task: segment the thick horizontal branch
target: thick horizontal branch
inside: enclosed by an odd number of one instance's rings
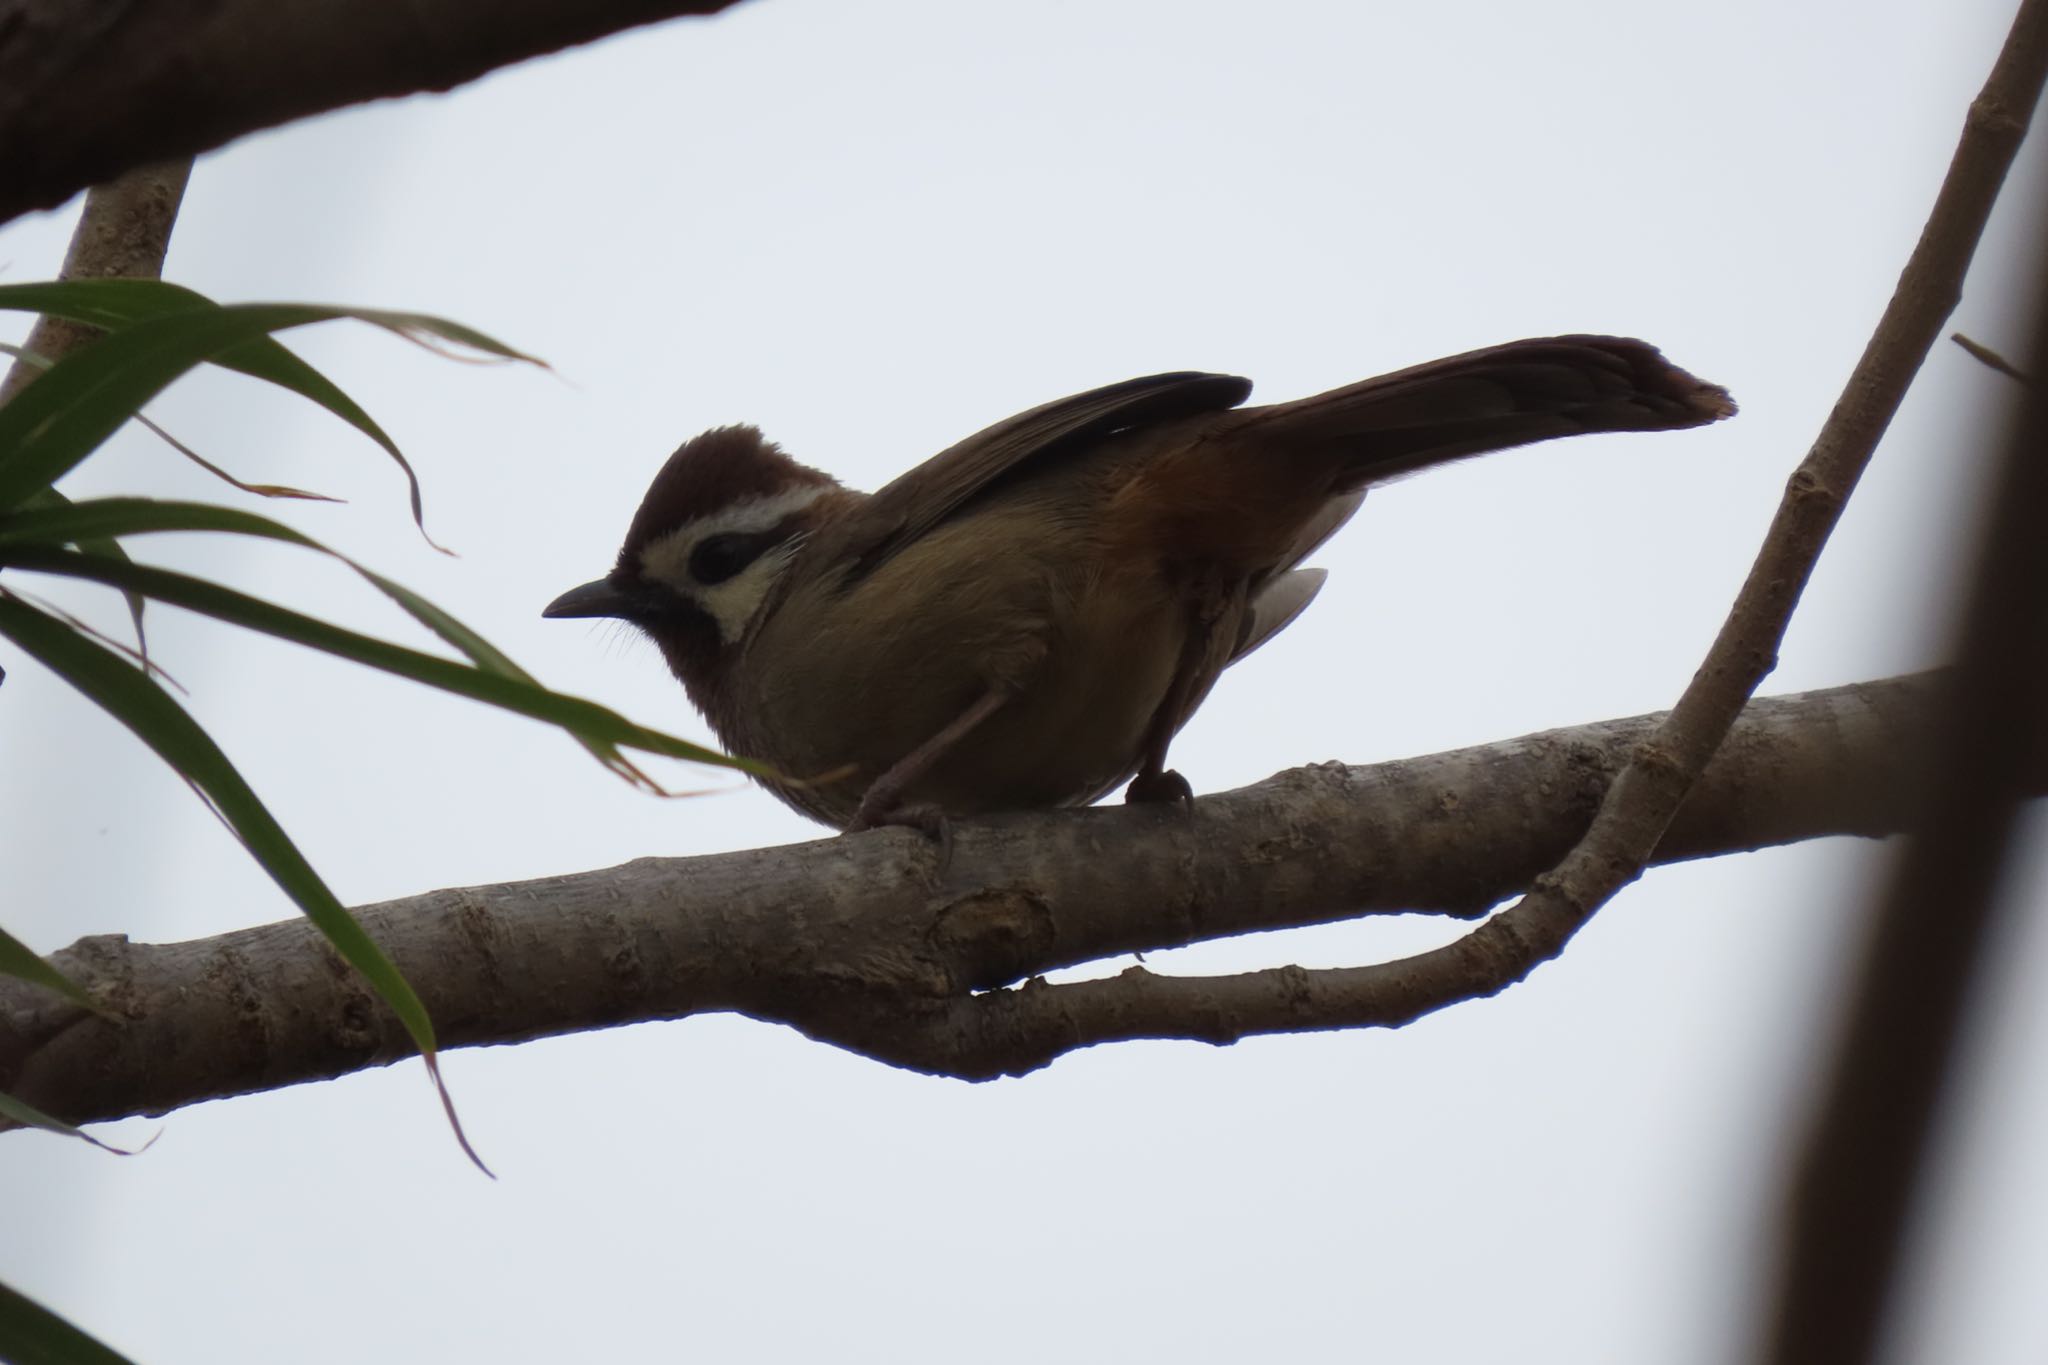
[[[1614,772],[1659,719],[1653,716],[1594,724],[1373,767],[1318,764],[1178,809],[1115,807],[962,824],[946,868],[922,837],[901,829],[701,858],[640,860],[617,868],[505,885],[431,892],[358,912],[428,1002],[446,1047],[490,1044],[722,1010],[790,1023],[812,1036],[901,1065],[969,1078],[1026,1072],[1079,1045],[1123,1037],[1234,1038],[1248,1033],[1397,1023],[1429,1008],[1446,984],[1398,964],[1363,968],[1305,990],[1289,972],[1226,992],[1145,975],[1070,986],[994,989],[1056,968],[1253,931],[1413,910],[1470,917],[1523,888],[1579,836]],[[116,935],[83,939],[56,959],[100,996],[120,1022],[93,1017],[19,981],[0,981],[0,1088],[74,1122],[169,1110],[200,1100],[322,1079],[409,1056],[405,1032],[302,920],[183,943],[145,946]],[[1658,850],[1662,863],[1837,834],[1886,835],[1909,817],[1911,776],[1937,702],[1933,674],[1758,701],[1748,709]],[[2048,790],[2047,754],[2030,765],[2035,791]]]
[[[0,221],[62,203],[78,191],[147,162],[190,156],[257,130],[365,100],[452,88],[505,65],[666,18],[717,13],[736,0],[255,0],[0,0]]]

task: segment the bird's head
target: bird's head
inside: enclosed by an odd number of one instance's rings
[[[713,428],[683,444],[658,471],[632,520],[611,573],[560,595],[541,613],[548,618],[603,617],[621,619],[641,629],[659,645],[671,668],[703,710],[722,677],[732,652],[746,637],[803,540],[828,516],[841,486],[828,475],[794,461],[750,425]]]

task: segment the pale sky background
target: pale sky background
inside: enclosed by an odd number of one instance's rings
[[[335,419],[246,380],[199,375],[156,405],[159,420],[239,473],[348,496],[348,507],[266,507],[442,602],[550,682],[688,735],[704,732],[651,648],[537,612],[555,592],[603,572],[646,480],[678,441],[711,424],[753,419],[800,457],[867,488],[995,418],[1078,388],[1171,368],[1242,372],[1279,399],[1518,335],[1635,333],[1736,392],[1743,416],[1704,433],[1577,440],[1478,461],[1386,489],[1319,558],[1332,577],[1314,611],[1220,686],[1173,756],[1201,791],[1315,760],[1375,761],[1668,706],[1705,650],[1776,500],[1891,290],[2011,13],[2011,0],[1737,0],[1719,5],[1100,1],[997,7],[912,0],[759,0],[723,18],[640,31],[439,96],[363,108],[250,138],[199,163],[167,275],[220,298],[336,301],[442,312],[546,357],[560,373],[454,366],[364,328],[337,325],[287,338],[359,397],[417,460],[444,560],[412,534],[395,472]],[[108,1127],[110,1139],[163,1138],[131,1161],[35,1133],[0,1138],[0,1276],[145,1362],[1326,1360],[1695,1363],[1729,1360],[1743,1338],[1779,1181],[1883,849],[1842,840],[1650,873],[1525,986],[1395,1032],[1095,1048],[1025,1079],[978,1086],[905,1074],[745,1019],[709,1018],[449,1055],[446,1072],[495,1184],[459,1156],[418,1063]],[[152,642],[200,715],[348,902],[813,837],[819,832],[752,789],[668,804],[629,792],[555,732],[163,609]],[[93,932],[172,941],[287,917],[293,909],[174,777],[111,722],[0,647],[6,926],[46,950]],[[2048,932],[2036,914],[1999,954],[2003,981],[1900,1360],[2032,1365],[2047,1357]],[[1936,661],[2002,381],[1949,346],[1936,352],[1820,568],[1768,692],[1878,678]],[[402,640],[418,634],[346,571],[301,553],[183,538],[147,552]],[[1162,971],[1377,961],[1458,932],[1422,918],[1234,941],[1152,959]],[[2032,172],[2009,193],[1955,322],[1992,346],[2019,348]],[[150,440],[124,440],[70,488],[234,499]],[[0,230],[0,279],[53,274],[75,209]]]

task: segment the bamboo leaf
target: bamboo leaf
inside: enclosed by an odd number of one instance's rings
[[[16,598],[0,592],[0,633],[114,717],[201,791],[259,863],[388,1004],[424,1054],[435,1051],[433,1028],[422,1003],[391,961],[340,903],[213,740],[167,692],[120,656]]]
[[[424,1006],[396,966],[333,894],[206,731],[146,673],[59,621],[0,590],[0,633],[125,725],[198,791],[256,860],[393,1011],[420,1051],[459,1145],[480,1170],[491,1173],[466,1137],[441,1073],[432,1025]]]
[[[333,502],[343,501],[327,495],[282,485],[260,484],[243,481],[201,455],[146,415],[138,412],[133,419],[200,468],[241,491],[268,498],[281,498]],[[6,354],[42,370],[50,368],[55,362],[46,357],[22,347],[0,341],[0,354]]]
[[[556,725],[589,744],[625,746],[656,754],[773,776],[762,764],[734,758],[643,726],[593,702],[549,691],[474,631],[435,605],[281,524],[252,512],[203,504],[112,497],[21,511],[0,519],[0,564],[85,578],[148,596]],[[111,537],[166,531],[217,531],[258,536],[314,549],[347,563],[435,633],[468,656],[475,666],[356,633],[214,583],[159,568],[66,551],[60,546],[84,536]]]
[[[124,548],[112,536],[87,532],[74,539],[67,537],[67,541],[89,552],[121,560],[128,558]],[[147,640],[144,621],[145,600],[140,594],[123,590],[136,639],[137,654],[147,661]],[[31,498],[26,506],[31,510],[70,506],[69,500],[53,488],[46,487]]]
[[[0,310],[48,314],[113,332],[142,319],[180,311],[192,311],[218,306],[212,299],[186,287],[159,280],[131,278],[23,282],[0,287]]]
[[[74,500],[60,499],[0,515],[0,545],[68,543],[79,544],[84,537],[111,542],[122,536],[159,532],[226,532],[277,540],[330,553],[310,537],[262,514],[214,504],[127,496]]]
[[[322,319],[318,310],[271,305],[267,307],[176,313],[132,324],[66,356],[20,392],[0,412],[0,507],[16,507],[72,469],[167,385],[194,366],[236,344],[281,328]]]
[[[267,333],[315,321],[351,317],[386,329],[412,341],[436,336],[494,359],[543,363],[459,323],[424,315],[377,310],[292,305],[220,305],[188,288],[147,280],[85,280],[0,286],[0,308],[50,313],[110,329],[110,335],[66,358],[65,365],[81,361],[130,331],[154,327],[173,337],[193,335],[172,325],[175,319],[247,317],[286,313],[271,325],[247,327],[239,340],[200,344],[201,351],[134,401],[122,417],[130,415],[186,369],[207,360],[283,387],[323,406],[373,440],[397,463],[407,480],[412,515],[424,536],[423,507],[417,475],[392,438],[339,387]],[[129,358],[118,353],[99,362],[123,368]],[[7,501],[5,475],[0,475],[0,506]],[[0,450],[8,449],[4,430],[0,428]],[[109,434],[121,424],[117,420],[106,428]]]
[[[10,542],[0,545],[0,563],[12,568],[66,575],[139,592],[148,597],[357,662],[426,685],[550,723],[597,744],[620,745],[705,764],[762,772],[762,767],[644,727],[594,702],[549,691],[520,671],[503,672],[420,651],[352,631],[212,582],[152,566],[119,562],[51,546],[30,547]]]

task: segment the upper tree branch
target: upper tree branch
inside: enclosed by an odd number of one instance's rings
[[[716,13],[734,0],[265,0],[0,0],[0,222],[35,208],[55,207],[79,190],[147,162],[193,155],[252,131],[370,99],[451,88],[505,65],[661,19]]]
[[[155,165],[142,166],[88,193],[61,269],[60,279],[159,278],[191,169],[190,159]],[[62,317],[40,316],[25,343],[25,349],[45,363],[55,363],[98,334],[98,329]],[[42,371],[40,364],[18,357],[0,380],[0,406],[5,404]]]
[[[1374,966],[1318,982],[1285,973],[1239,984],[1123,979],[1085,985],[982,990],[1072,964],[1250,931],[1413,909],[1468,916],[1513,893],[1573,843],[1628,753],[1659,719],[1643,716],[1368,768],[1320,765],[1196,802],[1192,811],[1120,807],[962,823],[943,875],[926,840],[894,829],[777,849],[629,864],[605,871],[424,895],[358,912],[430,1006],[445,1045],[456,1048],[719,1010],[788,1022],[816,1037],[903,1065],[974,1078],[1029,1070],[1078,1045],[1127,1037],[1233,1038],[1247,1033],[1399,1022],[1487,985],[1454,960]],[[207,1098],[321,1079],[411,1055],[406,1034],[302,920],[175,945],[137,945],[118,937],[86,939],[58,956],[59,966],[103,997],[125,1022],[102,1021],[18,982],[0,982],[0,1088],[74,1122],[168,1109]],[[1908,818],[1908,776],[1925,744],[1928,679],[1912,678],[1755,702],[1669,831],[1657,856],[1662,862],[1840,833],[1882,834]],[[2048,753],[2030,763],[2035,790],[2048,790]]]

